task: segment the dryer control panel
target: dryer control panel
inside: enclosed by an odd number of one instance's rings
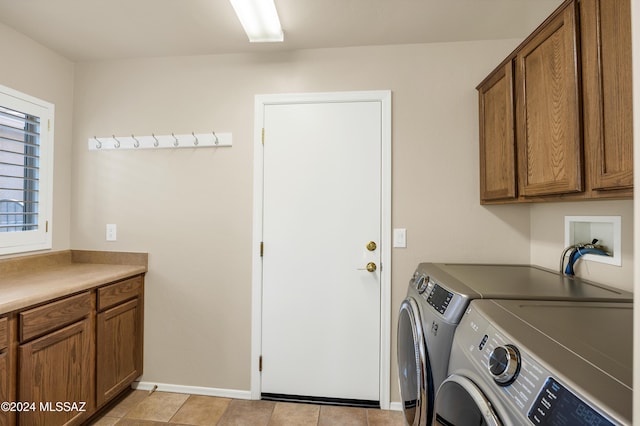
[[[428,274],[416,270],[412,278],[410,285],[414,286],[425,302],[445,321],[453,324],[457,324],[462,316],[469,301],[468,297],[462,295],[452,291]]]
[[[453,293],[434,283],[435,284],[430,285],[431,290],[428,296],[427,301],[435,310],[444,315],[444,314],[450,303],[453,297]]]

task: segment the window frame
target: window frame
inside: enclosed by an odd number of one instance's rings
[[[52,249],[52,227],[53,183],[54,127],[55,105],[48,102],[7,87],[0,84],[0,105],[27,114],[36,116],[40,118],[40,130],[39,149],[40,153],[39,164],[38,222],[37,230],[9,232],[0,232],[0,255],[17,254],[32,251]]]

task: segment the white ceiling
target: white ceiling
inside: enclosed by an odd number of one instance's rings
[[[525,37],[560,4],[562,0],[275,0],[285,35],[284,44],[249,44],[228,0],[0,0],[0,21],[73,61],[89,61],[124,58],[252,52],[266,52],[315,48],[414,43],[445,42]]]

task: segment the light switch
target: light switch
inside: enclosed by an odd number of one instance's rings
[[[106,240],[109,241],[116,241],[116,235],[117,229],[116,224],[107,224],[106,227]]]
[[[394,228],[393,233],[393,247],[396,248],[405,248],[407,247],[406,238],[406,229],[404,228]]]

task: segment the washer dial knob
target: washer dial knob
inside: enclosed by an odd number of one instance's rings
[[[520,369],[520,355],[516,347],[512,345],[497,346],[491,353],[489,357],[489,370],[493,377],[496,383],[502,386],[506,386],[512,383],[516,379]]]
[[[420,275],[422,276],[419,276],[416,282],[416,288],[419,294],[420,294],[424,293],[427,288],[428,284],[428,278],[424,275]]]

